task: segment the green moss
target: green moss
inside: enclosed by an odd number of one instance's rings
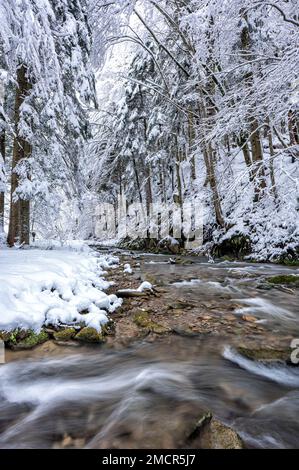
[[[102,343],[104,340],[103,334],[98,332],[96,329],[89,327],[84,327],[75,337],[75,339],[82,342],[91,343]]]
[[[283,362],[288,360],[290,356],[291,350],[287,350],[267,349],[263,348],[257,349],[252,349],[241,347],[240,346],[237,350],[239,353],[249,359],[257,361],[283,361]]]
[[[227,255],[224,256],[220,259],[223,259],[225,261],[230,261],[230,262],[235,260],[235,258],[231,256]]]
[[[114,335],[115,333],[115,322],[111,320],[110,320],[104,325],[102,325],[102,335],[108,336],[110,335]]]
[[[134,323],[139,327],[148,329],[150,331],[157,334],[160,334],[168,332],[168,329],[161,325],[151,320],[149,313],[145,311],[141,311],[137,313],[136,313],[133,318]]]
[[[64,329],[54,333],[54,339],[57,341],[68,341],[75,337],[76,333],[76,332],[75,328],[66,328]]]
[[[17,335],[10,339],[10,345],[15,349],[31,349],[38,345],[43,343],[47,341],[49,338],[48,333],[43,330],[39,333],[36,333],[31,330],[29,330],[27,336],[19,341]]]
[[[290,284],[294,285],[299,286],[299,276],[293,275],[278,275],[268,278],[267,277],[267,282],[273,284]]]
[[[11,335],[11,332],[1,331],[0,332],[0,340],[4,341],[5,343],[8,342]]]

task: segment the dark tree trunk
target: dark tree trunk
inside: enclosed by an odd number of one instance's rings
[[[14,246],[15,242],[18,241],[22,244],[29,244],[30,230],[30,201],[20,198],[16,200],[15,197],[15,192],[19,185],[19,177],[16,171],[17,165],[23,160],[28,158],[31,153],[31,145],[19,134],[20,108],[31,88],[27,76],[27,69],[25,65],[21,65],[18,69],[17,74],[17,86],[15,98],[15,115],[14,119],[15,127],[15,135],[13,145],[13,154],[12,165],[11,184],[10,207],[9,223],[8,242],[9,246]]]
[[[1,193],[0,191],[0,232],[4,230],[4,211],[5,205],[4,207],[5,201],[5,194],[3,190]],[[5,130],[3,129],[0,134],[0,153],[2,156],[4,163],[5,161]]]

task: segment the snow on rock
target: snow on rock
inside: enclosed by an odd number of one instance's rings
[[[106,269],[118,263],[118,258],[110,256],[98,256],[89,249],[78,252],[66,248],[46,250],[34,249],[26,250],[0,249],[0,330],[10,331],[16,328],[40,330],[43,325],[70,325],[78,323],[83,323],[100,331],[102,325],[108,322],[107,314],[115,311],[123,301],[114,295],[108,295],[104,292],[111,284],[103,278]]]
[[[139,292],[143,292],[147,290],[152,290],[153,286],[152,284],[146,281],[144,282],[138,287],[137,291]]]
[[[125,263],[123,272],[125,273],[132,274],[132,272],[133,272],[131,267],[130,264],[126,264]]]

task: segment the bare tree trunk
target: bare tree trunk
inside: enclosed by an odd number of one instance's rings
[[[290,139],[290,145],[293,146],[299,144],[299,136],[297,124],[295,115],[293,111],[289,111],[288,116],[288,127]],[[292,157],[292,163],[295,163],[296,159],[294,155]]]
[[[211,143],[207,144],[205,140],[205,123],[207,119],[207,114],[205,104],[203,100],[199,109],[203,118],[202,129],[203,152],[207,175],[207,179],[209,183],[212,193],[212,200],[214,208],[216,221],[220,227],[224,227],[225,225],[218,188],[215,170],[215,152],[213,148]]]
[[[206,165],[208,172],[208,177],[211,189],[212,190],[213,204],[215,212],[216,221],[219,226],[224,227],[225,225],[224,219],[223,217],[220,199],[218,189],[215,171],[215,152],[212,148],[211,144],[209,144],[208,149],[204,151]]]
[[[252,172],[254,183],[254,201],[256,202],[260,200],[262,193],[263,189],[266,187],[265,176],[263,161],[263,151],[260,137],[260,133],[258,127],[258,122],[254,117],[251,122],[251,139],[250,137],[252,152],[253,168]]]
[[[254,201],[256,202],[262,197],[263,190],[266,186],[265,176],[263,162],[263,150],[261,141],[258,121],[254,114],[254,108],[248,112],[248,120],[250,127],[250,140],[251,144],[253,168],[252,169],[252,178],[254,186]],[[255,58],[252,52],[252,43],[250,35],[250,27],[246,10],[243,12],[243,16],[246,23],[242,30],[241,35],[242,51],[245,63],[251,61]],[[254,81],[253,68],[251,68],[245,77],[245,81],[247,84],[248,89],[251,95],[254,95]]]
[[[288,116],[288,124],[290,139],[290,144],[293,145],[299,144],[299,135],[295,115],[293,111],[289,111]]]
[[[11,184],[10,207],[8,243],[12,247],[18,239],[19,243],[29,244],[30,230],[30,225],[29,221],[30,217],[30,204],[29,200],[19,199],[15,201],[15,192],[19,185],[19,178],[17,173],[15,170],[20,161],[29,158],[31,151],[31,146],[25,139],[20,136],[18,127],[20,118],[20,108],[25,98],[28,94],[30,89],[30,84],[27,77],[27,69],[25,65],[21,65],[18,69],[17,74],[17,86],[15,100],[15,115],[14,119],[15,125],[15,134],[13,146],[13,156],[12,165]]]
[[[181,207],[183,203],[182,185],[181,174],[181,164],[179,146],[177,136],[176,134],[175,139],[176,146],[175,153],[176,157],[175,166],[176,174],[177,186],[178,194],[174,201],[176,203]]]
[[[189,154],[191,150],[192,152],[192,148],[195,138],[195,131],[192,114],[191,110],[189,110],[188,115],[188,119],[189,147]],[[196,167],[195,156],[194,152],[193,152],[191,160],[191,177],[193,181],[196,180]]]
[[[153,202],[152,190],[151,177],[151,168],[149,163],[146,163],[145,167],[146,185],[146,199],[147,213],[148,217],[150,215],[151,205]]]
[[[0,191],[0,232],[3,232],[4,230],[4,219],[5,199],[5,194],[3,190],[1,193]],[[0,153],[2,156],[4,163],[5,161],[5,130],[3,129],[0,134]]]
[[[249,173],[249,178],[251,182],[253,180],[252,169],[252,162],[251,158],[250,151],[247,140],[247,136],[243,134],[237,139],[237,143],[240,148],[241,146],[243,154],[245,163]]]
[[[20,243],[25,243],[23,244],[29,245],[30,241],[30,201],[28,200],[20,199],[19,202],[19,235]]]
[[[273,193],[275,200],[278,197],[277,192],[275,177],[274,166],[274,158],[275,154],[273,142],[272,130],[270,125],[270,121],[268,118],[267,122],[269,127],[268,128],[267,136],[268,136],[269,147],[270,157],[269,165],[271,184],[271,190]]]
[[[134,156],[132,160],[133,164],[133,168],[136,181],[137,190],[139,198],[139,202],[142,204],[143,203],[143,199],[142,194],[140,183],[138,171],[135,157]]]

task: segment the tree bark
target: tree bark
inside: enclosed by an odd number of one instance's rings
[[[252,161],[253,165],[252,170],[252,178],[254,186],[254,202],[258,202],[263,194],[263,190],[266,186],[263,159],[263,150],[261,140],[258,120],[254,114],[254,110],[252,107],[248,114],[248,118],[250,134],[250,139],[252,155]],[[242,53],[245,63],[250,61],[255,58],[252,52],[252,43],[250,35],[250,30],[247,13],[243,11],[243,16],[246,24],[243,28],[241,33]],[[254,95],[254,72],[252,66],[245,76],[245,83],[247,83],[249,94]]]
[[[269,162],[269,166],[271,183],[271,190],[273,194],[276,200],[278,196],[277,191],[275,178],[274,163],[274,158],[275,154],[273,142],[273,138],[272,131],[269,118],[268,120],[267,118],[268,130],[267,128],[267,133],[269,145],[270,158]]]
[[[293,111],[289,111],[288,116],[288,127],[290,139],[290,145],[293,146],[294,146],[299,144],[299,136],[297,124],[295,115]],[[296,159],[295,156],[292,156],[292,163],[295,163]]]
[[[1,193],[0,191],[0,232],[3,232],[4,230],[4,219],[5,199],[5,194],[3,190]],[[0,153],[2,156],[4,163],[5,161],[5,130],[3,129],[0,134]]]
[[[188,151],[189,149],[189,155],[191,151],[192,153],[192,148],[194,143],[195,137],[195,129],[194,127],[193,118],[191,110],[189,110],[188,115],[188,130],[189,146]],[[195,155],[193,150],[191,161],[190,160],[191,168],[191,175],[192,181],[196,181],[196,168]]]
[[[14,118],[15,130],[15,135],[13,145],[13,154],[11,180],[10,207],[8,241],[9,246],[13,246],[18,241],[22,244],[29,244],[30,232],[30,201],[23,199],[19,196],[17,200],[15,197],[15,192],[19,185],[19,177],[16,170],[17,165],[23,160],[28,158],[31,153],[31,145],[19,134],[20,108],[29,92],[31,87],[27,77],[27,67],[23,64],[17,69],[17,86],[15,98],[15,114]]]
[[[225,225],[221,204],[218,188],[215,170],[215,151],[213,148],[211,143],[207,145],[205,137],[206,133],[206,127],[207,115],[206,106],[202,95],[202,101],[199,107],[199,111],[202,117],[202,127],[201,129],[203,145],[203,153],[205,165],[206,167],[207,177],[212,193],[212,200],[214,208],[216,221],[219,226],[223,228]],[[212,115],[213,111],[214,110],[210,109],[209,117],[213,116]]]
[[[254,184],[254,200],[255,202],[259,201],[262,195],[263,190],[266,187],[265,176],[263,161],[263,151],[260,136],[258,121],[254,117],[251,122],[251,135],[250,139],[251,143],[252,153],[253,168],[252,172]]]

